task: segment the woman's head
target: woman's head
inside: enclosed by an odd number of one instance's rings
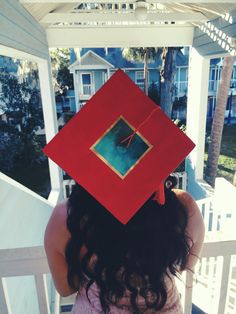
[[[185,231],[187,223],[187,213],[173,192],[169,189],[165,190],[166,203],[162,207],[151,196],[126,225],[122,224],[88,193],[81,187],[77,185],[73,191],[69,199],[67,226],[71,234],[71,239],[68,243],[66,250],[66,258],[68,265],[68,282],[74,288],[79,288],[81,283],[85,283],[85,274],[91,279],[90,284],[95,281],[100,289],[100,300],[105,312],[110,303],[117,303],[127,289],[131,294],[131,304],[134,312],[138,312],[136,301],[138,294],[146,300],[146,306],[158,310],[165,304],[167,295],[166,293],[165,280],[167,273],[177,274],[178,268],[184,268],[189,250],[188,241]],[[82,248],[86,249],[84,254],[80,253]]]

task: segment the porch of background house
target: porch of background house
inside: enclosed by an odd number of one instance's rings
[[[19,0],[1,0],[0,5],[0,36],[0,54],[13,57],[37,61],[39,72],[47,142],[57,133],[56,107],[52,84],[49,51],[49,47],[134,47],[145,46],[149,47],[178,46],[190,46],[190,56],[188,89],[187,132],[191,139],[196,143],[196,147],[187,160],[186,167],[187,172],[180,175],[182,184],[198,201],[206,226],[207,232],[202,257],[197,266],[195,275],[184,271],[183,280],[178,282],[185,314],[191,314],[192,303],[203,311],[212,314],[233,314],[236,310],[236,238],[235,227],[236,217],[233,207],[236,197],[235,188],[223,179],[218,179],[215,190],[210,189],[203,179],[204,150],[209,70],[209,58],[225,56],[230,53],[235,54],[236,20],[236,3],[225,4],[225,1],[210,1],[206,4],[186,0],[177,2],[151,1],[148,18],[153,23],[137,21],[134,17],[135,1],[122,1],[110,4],[104,0],[96,0],[97,4],[108,3],[105,7],[85,9],[79,8],[77,0]],[[43,247],[43,233],[53,207],[62,199],[72,182],[63,182],[61,171],[51,160],[49,164],[52,190],[47,201],[18,183],[0,173],[0,202],[1,206],[0,219],[0,313],[23,314],[34,313],[46,314],[67,311],[71,301],[67,299],[61,299],[55,291],[50,275]],[[85,0],[83,4],[94,2]]]

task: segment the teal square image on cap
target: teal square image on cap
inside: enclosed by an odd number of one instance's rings
[[[104,162],[118,175],[123,179],[140,161],[152,147],[152,146],[139,132],[135,132],[130,145],[127,145],[128,141],[122,142],[125,139],[134,133],[135,129],[123,117],[119,117],[105,133],[101,136],[91,148],[94,153]]]

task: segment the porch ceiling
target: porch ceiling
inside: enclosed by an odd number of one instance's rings
[[[20,2],[39,23],[46,31],[49,47],[98,47],[105,46],[109,47],[154,46],[178,46],[195,45],[202,55],[212,55],[215,53],[235,52],[236,22],[236,13],[232,17],[231,12],[236,12],[236,4],[235,0],[228,1],[222,0],[209,0],[204,2],[195,0],[180,0],[176,2],[173,0],[146,0],[147,12],[147,18],[143,21],[138,20],[135,16],[135,9],[139,4],[134,0],[120,0],[116,1],[106,0],[100,0],[94,1],[86,0],[79,2],[76,0],[19,0]],[[210,23],[217,21],[217,30],[228,23],[231,28],[226,30],[226,43],[223,48],[220,42],[221,38],[214,37],[208,27]]]
[[[135,0],[121,0],[117,1],[101,0],[94,1],[86,0],[80,2],[75,0],[19,0],[24,6],[45,29],[61,27],[66,28],[74,27],[78,28],[91,27],[116,27],[120,26],[129,27],[135,27],[139,26],[146,27],[161,25],[168,27],[168,25],[186,25],[188,26],[195,25],[196,22],[200,24],[219,17],[225,17],[228,13],[236,8],[236,2],[232,0],[231,1],[209,0],[203,3],[201,1],[191,0],[168,1],[160,0],[146,0],[148,12],[146,21],[138,21],[135,17],[134,13],[137,3]]]

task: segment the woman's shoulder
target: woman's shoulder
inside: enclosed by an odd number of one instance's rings
[[[188,192],[181,190],[177,189],[173,189],[173,191],[176,195],[179,200],[183,205],[185,207],[188,217],[188,219],[187,232],[191,239],[192,239],[193,243],[198,242],[202,244],[202,242],[204,238],[205,230],[203,218],[199,208],[196,202],[193,198]]]
[[[59,251],[64,251],[64,248],[70,236],[69,230],[67,228],[67,215],[68,201],[66,200],[64,201],[59,203],[54,207],[53,211],[46,228],[45,235],[45,243],[47,246],[51,246],[55,248]]]
[[[195,213],[199,213],[199,209],[197,204],[193,197],[187,192],[183,190],[179,189],[173,189],[172,191],[174,192],[180,202],[182,203],[186,210],[188,214],[189,215],[191,216],[195,214]]]

